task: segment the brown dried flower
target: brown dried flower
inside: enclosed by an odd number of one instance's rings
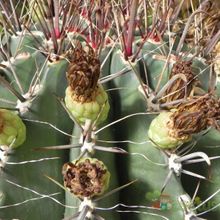
[[[173,65],[169,79],[178,74],[181,74],[186,79],[184,79],[180,77],[166,90],[165,96],[162,100],[162,102],[166,103],[171,102],[176,100],[185,98],[189,96],[193,88],[193,86],[195,83],[195,77],[193,73],[192,66],[192,62],[190,61],[178,61]]]
[[[100,161],[94,158],[82,158],[80,160],[64,164],[62,172],[64,177],[64,186],[68,188],[72,194],[73,193],[76,196],[82,199],[86,197],[92,198],[92,197],[100,195],[108,188],[110,174],[103,162]]]
[[[98,79],[100,74],[100,62],[93,49],[88,45],[82,46],[81,42],[77,42],[76,46],[73,50],[68,52],[67,56],[70,62],[67,72],[67,75],[68,83],[71,88],[73,92],[73,98],[74,100],[78,100],[82,102],[90,101],[93,93],[96,92]]]
[[[201,131],[206,129],[210,126],[211,126],[219,130],[220,130],[220,128],[217,122],[220,118],[220,103],[219,99],[218,99],[211,94],[207,94],[201,97],[193,97],[189,99],[189,102],[180,105],[174,113],[172,114],[171,119],[168,124],[169,129],[171,127],[169,136],[176,138],[182,138],[186,136],[191,136],[192,134],[201,132]]]

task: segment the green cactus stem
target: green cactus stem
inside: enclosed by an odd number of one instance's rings
[[[44,174],[50,176],[59,181],[63,181],[60,171],[54,167],[62,167],[66,159],[68,152],[64,151],[35,151],[35,147],[53,146],[67,144],[70,138],[73,124],[68,115],[58,100],[56,96],[64,98],[65,90],[67,83],[65,75],[68,64],[64,59],[54,63],[45,63],[45,58],[42,56],[38,57],[33,54],[31,56],[13,63],[13,65],[16,75],[20,82],[25,94],[28,93],[31,85],[35,87],[39,84],[41,89],[39,91],[31,101],[26,112],[23,113],[22,118],[25,123],[27,131],[26,141],[12,154],[8,155],[8,161],[17,165],[6,164],[4,168],[7,172],[3,171],[1,174],[0,189],[4,196],[3,206],[18,203],[29,199],[35,195],[23,189],[16,187],[7,182],[6,179],[16,183],[25,187],[31,188],[40,193],[56,193],[61,191],[59,187],[53,183],[48,181]],[[23,219],[27,218],[36,220],[40,218],[53,218],[62,219],[64,212],[64,208],[52,201],[43,199],[26,205],[30,208],[24,209],[23,205],[2,209],[0,214],[0,218],[5,219],[12,219],[16,218]],[[0,85],[1,93],[1,98],[6,99],[13,100],[16,106],[16,97],[11,98],[10,92]],[[7,69],[6,76],[9,76],[9,82],[13,82],[13,77],[11,77],[11,71]],[[61,201],[64,200],[64,191],[56,198]],[[40,74],[35,82],[35,78],[36,68],[39,68]],[[58,158],[48,161],[43,159],[45,158]],[[37,163],[28,163],[33,160]],[[17,83],[14,87],[17,89]],[[43,162],[37,162],[39,159]],[[19,164],[25,162],[28,164]]]
[[[215,4],[209,0],[188,1],[189,6],[183,16],[179,15],[186,0],[162,1],[157,0],[141,1],[136,0],[124,1],[33,0],[25,1],[0,1],[0,172],[0,219],[29,219],[33,220],[46,219],[59,220],[63,219],[150,220],[167,219],[172,220],[199,219],[201,211],[212,210],[213,203],[202,210],[194,208],[192,203],[204,200],[216,192],[220,192],[219,158],[220,126],[220,100],[215,95],[215,72],[218,72],[218,51],[213,51],[214,44],[218,45],[219,35],[216,9],[211,12]],[[7,110],[21,118],[26,128],[26,138],[23,142],[20,133],[14,134],[20,127],[7,127],[7,117],[1,112]],[[203,216],[208,219],[219,219],[219,209]],[[195,189],[200,193],[199,200],[193,196]],[[219,206],[220,200],[217,196],[211,199]],[[199,188],[194,176],[202,179]],[[209,168],[201,166],[199,162],[206,162]],[[187,32],[192,33],[192,28],[195,34],[187,38]],[[210,19],[216,19],[216,22],[205,22]],[[216,87],[220,95],[219,82]],[[175,31],[176,27],[180,22],[180,28]],[[181,174],[191,175],[190,179]],[[104,192],[109,184],[108,193]],[[134,186],[127,183],[136,182]],[[5,133],[11,137],[5,138]],[[63,166],[64,178],[61,171]],[[145,93],[143,97],[139,91]],[[207,178],[211,181],[202,181]],[[183,144],[182,148],[176,147]]]
[[[174,46],[171,51],[169,50],[168,43],[166,40],[158,42],[155,42],[151,40],[147,40],[143,46],[142,52],[142,56],[145,62],[146,67],[147,71],[148,80],[150,88],[154,91],[159,92],[162,87],[166,84],[168,80],[172,78],[174,75],[181,74],[185,75],[185,81],[180,79],[176,82],[167,90],[166,95],[170,94],[169,98],[165,101],[170,101],[171,97],[174,99],[182,97],[185,95],[192,95],[189,93],[193,92],[196,93],[195,88],[199,87],[201,90],[208,91],[209,86],[210,68],[206,62],[206,60],[200,57],[193,57],[193,55],[184,51],[180,54],[176,54]],[[181,93],[177,91],[182,86]],[[174,42],[174,44],[179,41],[177,38]],[[142,69],[144,64],[140,63],[142,67]],[[172,92],[176,92],[171,96]],[[186,94],[183,93],[186,92]]]
[[[113,100],[115,104],[113,111],[116,119],[125,117],[125,119],[116,124],[111,129],[116,131],[114,137],[118,147],[122,147],[129,152],[128,156],[120,156],[116,161],[118,169],[120,185],[129,179],[138,179],[138,181],[133,188],[132,186],[120,192],[120,202],[124,202],[127,204],[146,205],[153,206],[156,202],[147,197],[147,194],[158,190],[161,195],[162,186],[169,172],[168,164],[165,163],[164,157],[159,150],[151,144],[146,134],[153,115],[146,113],[146,106],[138,90],[140,83],[134,71],[135,70],[140,73],[141,62],[135,62],[131,64],[135,67],[132,70],[130,63],[126,61],[120,51],[114,51],[112,56],[111,69],[111,75],[125,69],[131,69],[127,73],[113,80],[112,85],[116,88],[126,88],[124,89],[118,89],[114,94]],[[165,212],[159,210],[155,211],[156,214],[165,216],[169,219],[183,219],[183,213],[178,201],[178,195],[185,193],[179,180],[173,174],[169,183],[161,197],[165,196],[168,198],[167,208],[172,202],[172,206],[176,208],[167,209]],[[159,217],[150,216],[148,217],[144,214],[121,213],[121,219],[138,219],[142,220],[149,219],[155,220]],[[144,159],[145,155],[148,159]]]

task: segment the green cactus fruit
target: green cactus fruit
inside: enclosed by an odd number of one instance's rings
[[[83,199],[86,197],[89,198],[93,198],[93,197],[102,195],[108,188],[109,184],[110,176],[110,174],[107,168],[102,161],[99,160],[95,158],[82,158],[82,159],[71,162],[64,164],[62,174],[63,172],[64,180],[64,184],[66,188],[77,197]]]
[[[67,73],[67,77],[69,86],[66,90],[66,95],[65,99],[67,107],[80,124],[84,124],[87,119],[94,121],[96,120],[96,125],[102,122],[107,118],[108,112],[110,107],[108,101],[108,97],[102,86],[98,84],[98,80],[100,73],[100,63],[99,59],[92,48],[87,45],[83,47],[78,41],[74,50],[69,52],[66,57],[69,57],[70,62]]]
[[[161,112],[151,123],[148,132],[148,136],[157,147],[165,149],[174,148],[190,140],[191,138],[191,136],[185,136],[184,138],[180,139],[173,137],[169,134],[173,132],[172,131],[168,126],[168,125],[170,121],[170,115],[171,117],[173,113],[171,112]]]
[[[205,130],[209,127],[213,127],[218,129],[217,121],[220,115],[219,109],[220,107],[219,99],[211,94],[206,94],[202,96],[188,98],[186,103],[181,104],[172,112],[163,112],[153,120],[150,126],[148,133],[150,139],[158,146],[162,148],[172,148],[177,146],[180,144],[187,142],[191,139],[193,134],[197,134]]]
[[[93,94],[94,94],[93,98],[88,102],[86,102],[82,103],[76,100],[74,100],[74,94],[70,87],[67,87],[66,92],[65,100],[66,106],[72,114],[78,121],[80,124],[84,124],[87,119],[89,119],[93,121],[97,120],[95,125],[97,125],[106,120],[110,107],[108,100],[108,96],[104,89],[101,85],[99,85],[96,90]]]
[[[0,145],[5,145],[13,147],[17,147],[21,145],[25,141],[26,137],[26,128],[24,124],[17,114],[16,116],[16,114],[14,112],[4,109],[0,109]]]

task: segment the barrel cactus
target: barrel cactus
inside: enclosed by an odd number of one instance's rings
[[[0,2],[0,165],[0,219],[81,219],[136,219],[140,220],[173,219],[218,219],[220,215],[219,207],[220,201],[218,194],[220,185],[219,172],[220,115],[218,63],[220,38],[218,13],[219,1],[168,1],[153,0],[147,1],[137,0],[121,1],[37,0],[17,1],[12,0]]]

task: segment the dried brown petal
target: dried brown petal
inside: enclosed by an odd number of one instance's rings
[[[173,101],[184,98],[189,96],[193,88],[193,86],[195,83],[194,77],[192,69],[192,62],[190,61],[177,61],[173,66],[169,77],[170,79],[174,76],[178,74],[181,74],[185,76],[186,80],[185,82],[182,78],[177,79],[166,91],[165,96],[166,97],[162,99],[162,102],[166,102],[165,103]]]
[[[87,45],[83,47],[81,43],[78,42],[76,46],[73,50],[68,52],[67,56],[69,59],[70,63],[67,71],[67,75],[68,83],[73,91],[77,99],[85,101],[90,98],[92,94],[95,90],[97,88],[97,84],[100,73],[100,62],[95,53],[93,49],[88,45]]]
[[[171,130],[169,135],[176,138],[182,138],[188,135],[188,136],[197,133],[201,132],[201,131],[206,129],[210,126],[212,126],[218,129],[218,125],[216,121],[220,119],[220,101],[210,94],[208,94],[201,97],[197,97],[191,98],[188,100],[190,101],[185,104],[181,104],[173,114],[172,113],[171,119],[168,125],[168,126]]]
[[[220,40],[216,45],[212,53],[213,53],[214,59],[214,69],[217,75],[220,76]]]
[[[62,174],[63,172],[64,180],[64,186],[68,188],[74,195],[82,199],[86,197],[87,197],[91,198],[95,196],[100,195],[107,189],[109,181],[110,175],[110,174],[104,164],[100,161],[94,158],[84,158],[80,160],[72,163],[68,163],[64,164]]]

